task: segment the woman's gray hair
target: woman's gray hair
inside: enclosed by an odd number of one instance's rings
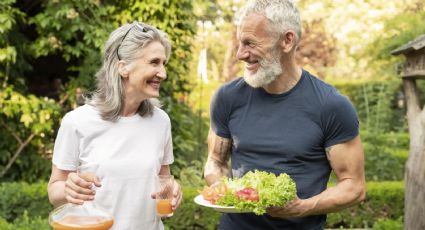
[[[268,29],[272,30],[269,32],[278,33],[280,36],[288,30],[293,30],[296,35],[296,45],[298,45],[300,41],[301,37],[301,23],[300,14],[297,8],[295,3],[291,0],[251,0],[240,10],[237,16],[236,21],[239,26],[242,19],[250,14],[255,13],[260,14],[264,16],[269,20],[271,28]]]
[[[124,108],[124,101],[125,97],[122,78],[118,72],[118,62],[121,60],[130,63],[140,57],[140,50],[153,42],[160,42],[165,49],[167,61],[171,52],[171,46],[166,33],[152,26],[137,22],[123,25],[112,32],[109,37],[105,45],[105,49],[103,59],[103,63],[100,69],[96,74],[97,88],[90,99],[87,100],[87,103],[95,106],[104,120],[115,121],[119,118],[121,113]],[[160,107],[161,105],[157,99],[152,98],[146,100],[141,103],[138,109],[138,114],[142,116],[152,115],[154,106]]]

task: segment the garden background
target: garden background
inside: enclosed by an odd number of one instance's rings
[[[193,203],[193,198],[204,185],[202,178],[203,165],[206,158],[206,137],[208,130],[209,100],[219,85],[241,75],[242,65],[234,58],[237,47],[233,17],[236,10],[243,4],[244,0],[213,0],[209,1],[173,0],[125,1],[111,0],[35,0],[29,1],[1,0],[0,5],[0,217],[0,229],[49,229],[47,218],[53,208],[47,200],[47,181],[50,175],[52,150],[55,137],[62,115],[81,104],[81,93],[88,94],[94,87],[94,74],[100,66],[102,47],[109,33],[115,28],[127,22],[142,21],[156,26],[168,33],[173,43],[173,52],[167,68],[168,78],[161,88],[161,100],[172,121],[175,162],[172,166],[172,172],[184,187],[184,202],[173,218],[164,221],[168,229],[213,229],[217,227],[218,213]],[[404,170],[409,150],[409,135],[407,129],[405,101],[399,70],[404,58],[391,56],[392,50],[425,33],[425,6],[422,0],[325,0],[321,1],[298,0],[303,21],[303,36],[297,57],[300,65],[337,88],[353,102],[359,115],[362,138],[365,150],[367,189],[367,199],[356,207],[328,215],[327,228],[348,228],[403,229],[404,187]],[[419,84],[419,89],[425,91],[425,84]]]

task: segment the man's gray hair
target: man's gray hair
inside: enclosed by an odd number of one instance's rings
[[[165,49],[167,61],[171,52],[171,46],[166,33],[149,25],[137,22],[123,25],[112,32],[109,37],[105,45],[105,49],[103,59],[103,63],[100,69],[96,74],[97,88],[91,98],[87,100],[87,103],[95,106],[104,120],[112,121],[116,121],[124,108],[124,101],[125,97],[122,78],[118,72],[118,62],[121,60],[130,63],[140,57],[140,51],[153,42],[160,42]],[[158,99],[147,99],[140,104],[137,113],[142,116],[151,115],[155,106],[160,106]]]
[[[294,31],[296,35],[296,44],[298,45],[300,41],[301,37],[301,23],[300,14],[298,10],[295,2],[291,0],[251,0],[240,10],[238,14],[235,22],[239,25],[241,21],[245,17],[253,13],[257,13],[266,17],[270,23],[271,28],[269,28],[270,32],[278,33],[280,36],[288,30]]]

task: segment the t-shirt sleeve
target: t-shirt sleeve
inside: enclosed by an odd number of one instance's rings
[[[52,161],[55,166],[59,169],[64,170],[68,170],[72,171],[76,170],[79,164],[78,155],[79,157],[79,139],[77,131],[72,115],[69,113],[64,116],[61,122],[61,124],[55,141]]]
[[[174,159],[173,152],[173,148],[171,130],[171,124],[170,120],[168,120],[167,131],[166,129],[166,134],[165,138],[166,138],[164,149],[164,155],[162,163],[162,165],[168,165],[172,163],[173,163]]]
[[[322,121],[324,125],[325,142],[323,146],[327,147],[346,142],[356,137],[359,133],[359,123],[358,119],[357,114],[353,105],[348,99],[347,97],[340,95],[337,91],[330,93],[330,94],[326,103],[323,108],[322,117]]]
[[[232,137],[231,136],[228,125],[228,122],[229,116],[227,111],[229,111],[228,105],[225,100],[226,98],[224,94],[224,89],[222,86],[214,95],[211,101],[210,108],[210,123],[212,129],[215,133],[217,135],[221,137],[228,138]]]

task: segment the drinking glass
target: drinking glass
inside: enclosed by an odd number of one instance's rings
[[[174,177],[171,175],[159,175],[158,178],[158,184],[156,192],[156,205],[157,215],[161,217],[169,217],[173,216],[173,212],[171,202],[173,198],[174,181]]]

